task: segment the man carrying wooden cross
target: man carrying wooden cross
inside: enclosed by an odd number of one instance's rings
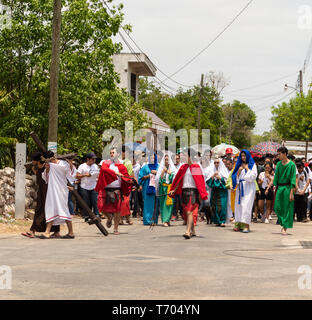
[[[54,226],[62,224],[66,222],[68,229],[68,234],[62,237],[64,239],[74,239],[75,237],[73,231],[72,220],[71,216],[69,212],[68,203],[68,196],[67,177],[71,177],[72,169],[69,163],[65,161],[54,158],[54,153],[51,151],[47,151],[45,158],[50,160],[46,162],[45,166],[45,170],[42,174],[42,177],[48,185],[45,207],[46,222],[47,224],[46,232],[44,233],[43,238],[50,238],[50,233],[52,225]]]

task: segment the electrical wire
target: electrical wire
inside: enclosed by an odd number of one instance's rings
[[[138,62],[142,62],[142,61],[137,53],[135,53],[135,52],[131,46],[124,37],[120,31],[119,34],[122,39],[131,52],[135,57],[138,61]],[[173,94],[175,94],[167,89],[168,88],[172,90],[177,91],[176,89],[172,88],[167,85],[157,81],[154,79],[152,80],[156,83],[171,95]],[[147,70],[145,71],[149,71],[147,67],[146,67],[144,63],[143,62],[143,67]],[[158,79],[159,80],[157,76],[156,79]]]
[[[277,103],[283,100],[295,92],[297,90],[293,90],[293,91],[289,93],[283,97],[278,100],[271,103],[271,104],[256,110],[253,109],[254,113],[255,111],[256,113],[264,110],[275,105]]]
[[[254,85],[255,86],[252,86],[240,89],[234,90],[227,92],[226,93],[226,94],[230,94],[231,93],[243,91],[252,89],[267,85],[272,83],[277,82],[284,79],[288,78],[296,74],[297,74],[297,72],[286,76],[284,76],[280,78],[266,82]]]
[[[226,30],[230,28],[234,23],[243,13],[252,3],[255,0],[250,0],[231,21],[212,41],[204,48],[192,58],[181,67],[175,72],[168,77],[163,80],[162,83],[166,81],[170,78],[174,76],[180,72],[184,69],[190,64],[199,56],[205,51],[224,34]]]
[[[194,86],[186,85],[173,79],[165,73],[153,62],[152,62],[155,67],[156,67],[158,71],[173,82],[183,87],[185,87],[190,88]],[[127,36],[139,50],[141,52],[139,53],[144,53],[144,52],[137,43],[130,35],[123,25],[122,28]],[[112,10],[111,9],[106,2],[107,1],[103,1],[104,5],[107,7],[111,14],[113,14]],[[159,79],[161,82],[163,81]]]

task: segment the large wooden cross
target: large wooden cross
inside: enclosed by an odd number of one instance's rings
[[[90,225],[95,224],[105,237],[108,235],[108,232],[102,224],[101,222],[101,218],[96,216],[86,203],[79,194],[77,190],[73,189],[72,192],[75,197],[80,205],[89,215],[91,220],[88,222]],[[31,132],[30,134],[34,141],[36,145],[37,145],[41,152],[45,153],[47,150],[46,148],[35,132]],[[67,160],[65,159],[71,157],[76,154],[68,154],[64,155],[56,156],[57,159],[60,159]],[[72,187],[71,183],[67,180],[68,181],[68,185]]]

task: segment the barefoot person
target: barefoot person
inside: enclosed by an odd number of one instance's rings
[[[126,177],[129,177],[127,169],[124,165],[119,162],[117,150],[116,148],[110,148],[110,160],[106,160],[101,162],[101,167],[99,176],[95,190],[98,192],[98,207],[99,211],[103,213],[108,219],[106,224],[109,229],[112,225],[112,221],[114,218],[114,234],[119,235],[118,227],[120,220],[121,202],[123,196],[129,196],[132,186],[132,182]]]
[[[33,168],[32,166],[32,170],[36,176],[36,180],[38,187],[37,195],[36,200],[37,204],[36,205],[35,212],[32,225],[29,232],[21,233],[27,237],[34,238],[36,232],[45,233],[46,229],[45,206],[47,190],[47,185],[42,178],[42,174],[45,168],[43,160],[41,162],[42,153],[36,152],[31,157]],[[59,225],[55,226],[52,226],[51,231],[54,232],[51,236],[51,238],[60,238],[60,226]]]
[[[46,231],[42,238],[50,238],[50,233],[52,226],[57,226],[66,222],[68,229],[68,234],[61,238],[68,239],[73,239],[74,237],[72,221],[68,206],[68,196],[69,190],[67,186],[67,177],[72,175],[72,170],[69,163],[63,160],[59,160],[54,158],[54,152],[48,151],[45,155],[45,159],[50,158],[51,160],[45,163],[45,169],[43,173],[42,172],[42,177],[48,185],[47,190],[47,195],[45,205],[45,214],[47,225]]]
[[[253,205],[256,191],[256,186],[255,181],[257,177],[257,168],[255,163],[248,150],[242,150],[239,156],[234,170],[232,174],[232,186],[234,190],[236,186],[238,186],[235,199],[235,219],[236,225],[233,231],[240,231],[241,228],[245,234],[251,231],[249,226],[251,222],[252,210]]]
[[[281,147],[277,150],[278,154],[279,161],[276,166],[274,178],[275,194],[274,210],[278,217],[278,219],[282,228],[281,231],[282,235],[287,235],[287,229],[293,227],[294,203],[294,194],[296,190],[296,166],[293,161],[290,161],[287,157],[288,153],[288,149],[285,147]]]
[[[182,194],[182,204],[183,212],[187,218],[187,230],[183,236],[187,239],[189,239],[193,236],[195,236],[195,226],[198,214],[198,210],[200,202],[200,200],[208,200],[208,194],[206,190],[205,181],[204,175],[201,167],[198,163],[194,163],[194,151],[191,149],[187,149],[187,163],[182,165],[175,177],[172,184],[170,193],[169,193],[172,198],[176,194]]]

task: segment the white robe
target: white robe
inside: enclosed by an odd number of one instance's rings
[[[253,206],[255,197],[256,189],[255,181],[257,177],[257,168],[255,163],[251,170],[246,171],[245,169],[241,171],[240,176],[237,176],[237,185],[238,185],[236,193],[235,202],[235,222],[239,222],[247,224],[251,224],[252,210]],[[242,179],[246,180],[242,182],[244,191],[244,196],[240,196],[240,205],[239,202],[239,197],[241,185],[238,183]]]
[[[47,192],[45,207],[45,215],[47,223],[53,221],[53,225],[59,225],[65,223],[65,220],[71,221],[72,219],[69,211],[68,204],[68,198],[67,177],[71,177],[71,170],[69,164],[65,161],[60,160],[58,164],[50,163],[50,169],[48,175],[46,170],[42,173],[42,177],[48,185]]]

